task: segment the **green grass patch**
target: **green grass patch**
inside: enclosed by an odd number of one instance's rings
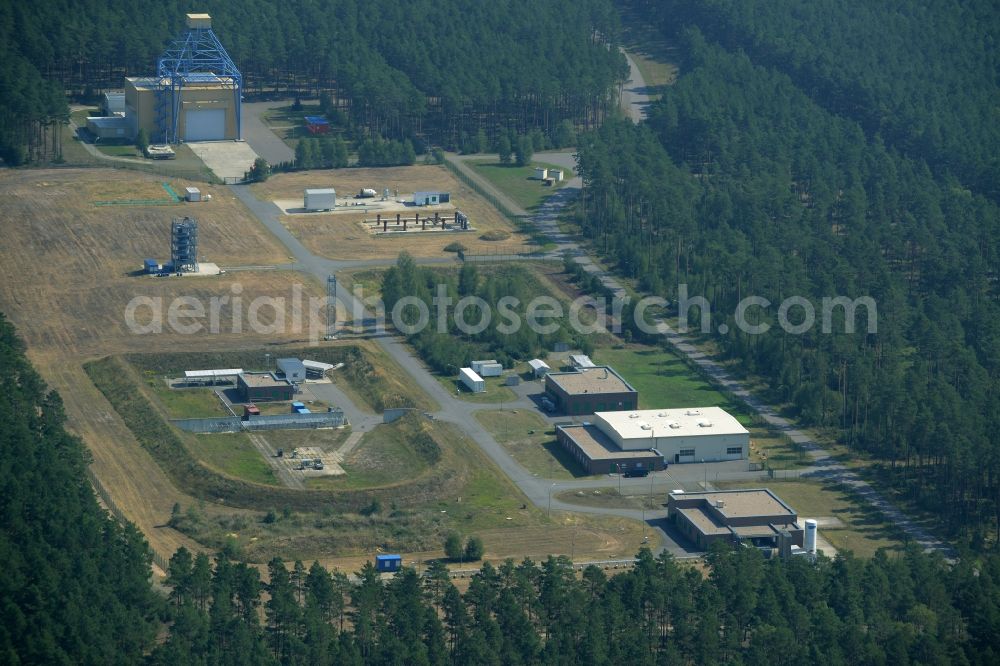
[[[490,377],[484,378],[486,388],[485,392],[474,393],[467,388],[464,383],[453,377],[447,377],[436,375],[437,379],[447,390],[458,398],[465,401],[478,404],[490,404],[504,402],[512,402],[518,398],[510,388],[505,386],[506,377]]]
[[[279,482],[271,466],[254,446],[245,433],[196,435],[192,448],[195,456],[209,466],[230,476],[265,485],[279,485]]]
[[[134,144],[108,144],[96,143],[95,146],[99,151],[106,155],[114,157],[140,157],[138,150]]]
[[[503,165],[497,162],[469,161],[468,163],[480,175],[526,210],[533,210],[567,182],[574,175],[565,168],[550,164],[539,162],[523,167]],[[564,170],[564,180],[551,186],[544,185],[542,181],[533,179],[535,166]]]
[[[639,391],[639,409],[699,407],[720,406],[730,411],[745,412],[745,408],[735,405],[723,394],[714,388],[674,354],[657,348],[633,345],[620,349],[598,349],[592,357],[596,364],[611,366]]]
[[[658,496],[654,493],[651,500],[648,494],[620,494],[616,487],[591,488],[575,490],[567,490],[559,491],[557,485],[554,497],[564,502],[590,507],[616,508],[640,510],[644,508],[648,510],[662,507],[663,497],[662,493]],[[659,496],[659,505],[656,503]]]
[[[562,448],[556,440],[554,427],[530,410],[482,410],[475,413],[476,418],[508,451],[515,460],[526,469],[539,477],[555,479],[571,479],[586,476],[586,472],[575,459]]]
[[[721,489],[766,487],[797,512],[800,521],[809,518],[820,519],[819,535],[827,540],[839,551],[851,550],[857,557],[870,557],[880,548],[898,550],[902,548],[899,531],[878,512],[839,485],[830,482],[796,480],[792,481],[773,481],[759,482],[719,483],[715,484]],[[833,525],[823,525],[824,519],[837,519]]]
[[[364,436],[359,444],[342,464],[346,474],[342,476],[321,477],[307,481],[307,485],[314,488],[345,489],[358,489],[393,485],[419,476],[429,467],[426,455],[414,443],[412,430],[397,423],[379,425]]]
[[[169,418],[174,419],[197,418],[232,415],[226,409],[212,389],[171,389],[162,380],[150,378],[147,383],[157,400],[161,402]]]

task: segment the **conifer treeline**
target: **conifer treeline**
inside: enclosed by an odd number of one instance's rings
[[[582,231],[646,289],[676,300],[679,283],[710,300],[713,318],[710,331],[728,357],[740,359],[741,367],[768,378],[774,401],[790,405],[805,423],[830,428],[849,446],[878,455],[890,470],[888,480],[941,519],[942,530],[976,544],[995,541],[1000,523],[1000,303],[1000,210],[989,198],[975,193],[953,176],[936,175],[914,145],[902,152],[853,120],[823,107],[776,67],[758,65],[748,54],[728,51],[693,26],[681,35],[682,74],[652,109],[647,127],[611,122],[580,143],[580,169],[584,179]],[[871,296],[877,305],[877,333],[867,334],[866,309],[860,308],[854,333],[844,334],[844,311],[836,307],[824,334],[822,298]],[[817,321],[805,334],[790,334],[777,325],[779,304],[792,295],[812,301]],[[771,326],[765,334],[751,334],[736,325],[737,304],[746,296],[764,297],[772,305],[748,309],[749,324]],[[789,318],[799,324],[804,312],[796,306]],[[696,329],[699,311],[689,311]]]
[[[537,127],[551,135],[565,118],[582,126],[595,126],[616,104],[617,84],[628,70],[617,48],[618,18],[609,0],[540,3],[518,0],[496,3],[468,0],[291,0],[279,4],[266,0],[212,0],[197,8],[212,14],[214,29],[245,78],[246,93],[275,92],[282,95],[326,95],[351,122],[367,130],[371,138],[423,140],[456,149],[462,137],[485,131],[492,142],[510,130],[522,135]],[[65,116],[65,105],[59,102],[59,89],[79,92],[121,88],[123,76],[155,75],[156,61],[168,43],[181,34],[190,4],[176,0],[70,0],[66,2],[0,2],[0,132],[0,156],[9,161],[24,154],[30,135],[22,126]]]

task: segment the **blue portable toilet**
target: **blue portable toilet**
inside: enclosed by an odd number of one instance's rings
[[[385,555],[376,555],[376,570],[379,572],[394,572],[400,569],[402,562],[401,555],[389,554]]]

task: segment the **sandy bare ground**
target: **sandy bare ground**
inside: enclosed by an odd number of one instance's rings
[[[387,186],[393,199],[397,189],[401,198],[408,198],[416,191],[446,191],[451,193],[451,205],[468,215],[475,232],[373,235],[363,224],[364,219],[375,220],[376,212],[317,214],[282,216],[282,222],[313,253],[333,259],[394,259],[403,249],[416,257],[448,257],[443,248],[456,240],[474,252],[491,252],[500,247],[509,252],[534,250],[538,247],[531,244],[528,236],[517,231],[509,221],[487,202],[459,181],[443,166],[422,165],[418,166],[375,169],[354,168],[281,174],[271,177],[267,182],[252,186],[257,197],[272,200],[301,200],[305,188],[334,187],[339,196],[353,196],[363,187],[371,187],[380,193]],[[505,241],[484,241],[480,236],[491,231],[504,231],[512,234]]]

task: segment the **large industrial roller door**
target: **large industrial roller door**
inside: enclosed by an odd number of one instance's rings
[[[215,110],[188,110],[185,115],[185,141],[200,141],[221,140],[225,139],[225,109]]]

